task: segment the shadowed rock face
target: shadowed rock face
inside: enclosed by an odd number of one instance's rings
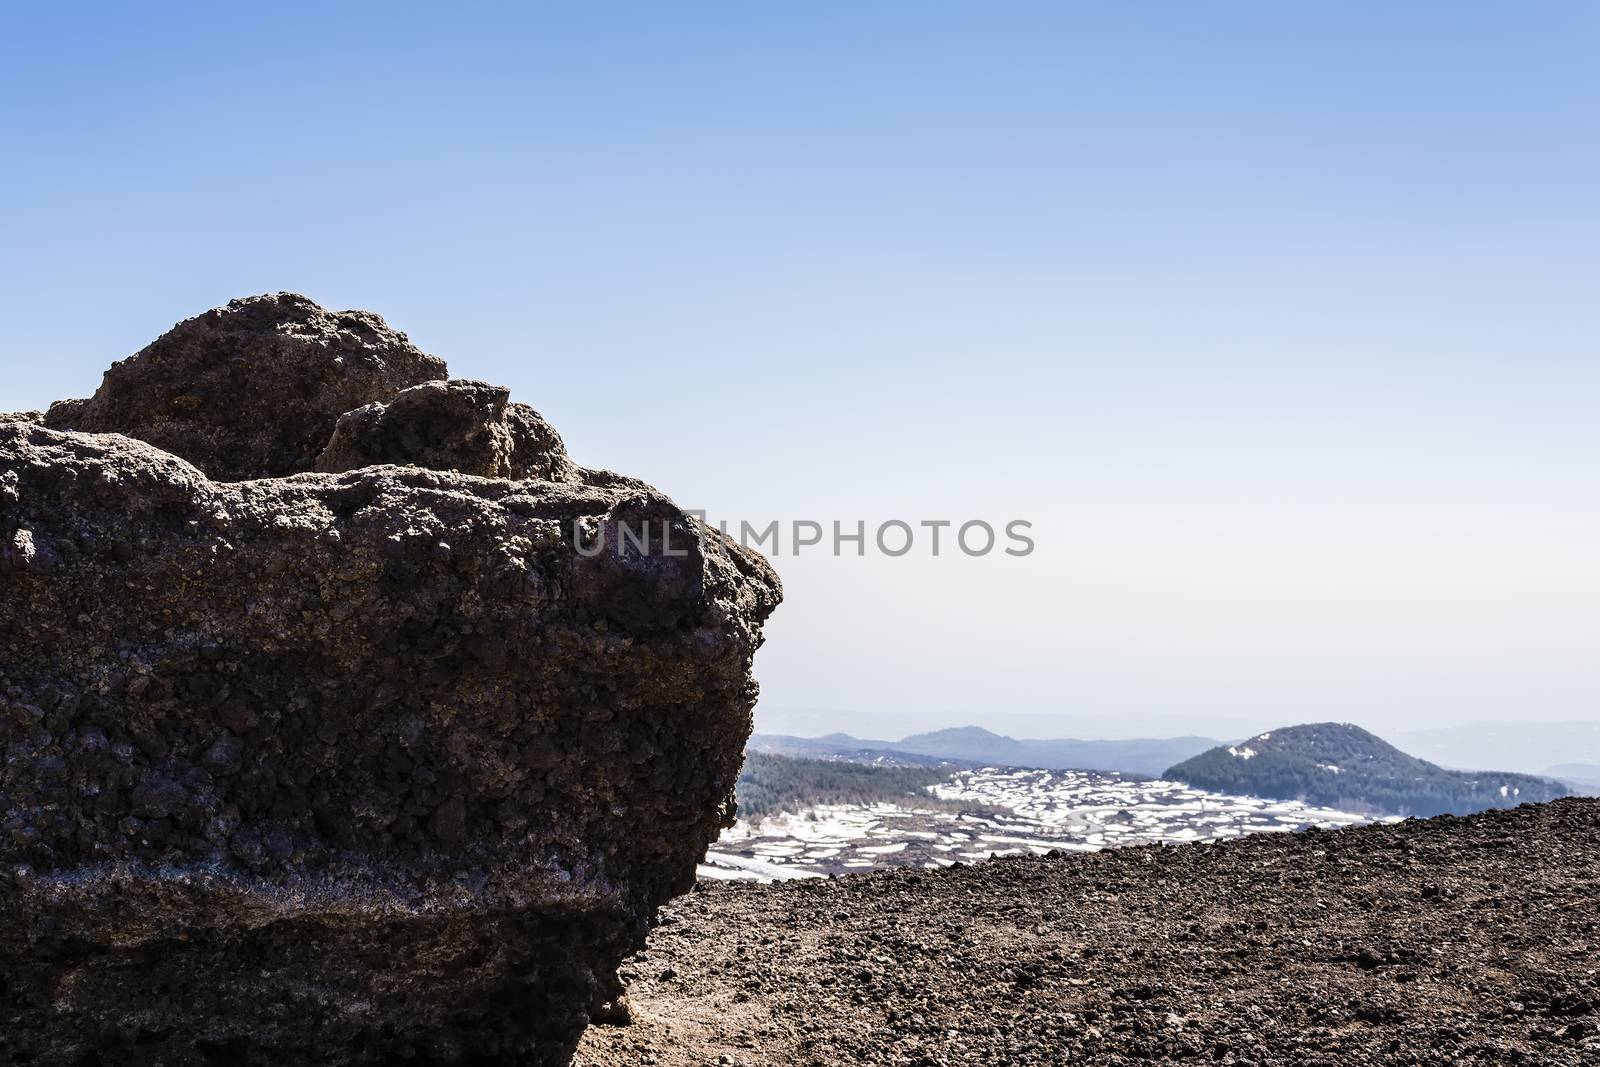
[[[227,484],[148,442],[0,420],[0,970],[0,1052],[47,1063],[325,1063],[434,1062],[565,1063],[591,1009],[616,994],[615,963],[640,943],[656,906],[692,885],[695,863],[732,815],[731,795],[756,693],[748,668],[780,589],[766,562],[685,516],[669,499],[633,480],[570,466],[565,480],[512,480],[394,465]],[[508,454],[470,435],[440,443],[415,423],[410,461]],[[614,536],[621,526],[649,532],[650,550]],[[261,421],[250,440],[278,439],[279,430]],[[295,323],[308,301],[282,304]],[[220,441],[191,424],[190,441]]]
[[[227,481],[274,477],[310,470],[340,414],[372,402],[387,400],[406,387],[446,377],[445,362],[423,353],[375,314],[360,311],[330,312],[297,294],[282,293],[236,300],[181,323],[135,355],[112,365],[92,398],[56,402],[46,415],[46,424],[55,429],[124,434],[148,442],[190,461],[213,479]]]

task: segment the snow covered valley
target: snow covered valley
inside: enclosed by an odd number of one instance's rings
[[[859,804],[823,804],[736,823],[712,846],[698,872],[702,878],[776,880],[851,873],[889,866],[947,866],[1011,854],[1094,850],[1117,845],[1211,841],[1262,832],[1285,832],[1309,826],[1336,828],[1371,821],[1368,817],[1298,803],[1212,793],[1170,781],[1133,778],[1104,772],[986,768],[955,772],[948,781],[928,786],[929,803],[922,805],[915,798]]]

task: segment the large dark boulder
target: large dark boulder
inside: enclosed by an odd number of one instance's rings
[[[565,1063],[591,1011],[617,994],[615,964],[642,941],[657,905],[692,886],[696,862],[732,815],[732,792],[756,694],[749,664],[781,591],[769,566],[633,479],[574,468],[570,480],[489,478],[396,465],[228,483],[145,441],[0,420],[0,1063]]]

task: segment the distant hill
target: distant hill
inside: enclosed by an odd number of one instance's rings
[[[1544,770],[1544,775],[1564,782],[1578,795],[1600,796],[1600,763],[1585,763],[1564,763],[1551,766]]]
[[[1392,740],[1406,751],[1445,767],[1467,769],[1494,767],[1512,771],[1542,773],[1553,764],[1586,763],[1600,765],[1600,719],[1592,721],[1542,722],[1476,722],[1458,726],[1391,734]]]
[[[1408,755],[1369,732],[1350,724],[1322,723],[1289,727],[1264,733],[1238,744],[1215,747],[1168,769],[1166,776],[1202,789],[1298,801],[1350,811],[1426,816],[1448,813],[1461,814],[1566,796],[1570,790],[1560,782],[1532,775],[1504,772],[1447,770]]]
[[[943,757],[898,751],[894,748],[896,742],[853,738],[843,734],[835,734],[820,738],[808,738],[785,735],[756,734],[751,736],[746,747],[747,753],[783,756],[796,759],[815,759],[841,761],[888,766],[921,767],[968,767],[976,765],[969,761],[947,759]]]
[[[924,805],[933,804],[925,787],[949,778],[949,772],[927,767],[871,766],[846,761],[794,758],[773,754],[756,752],[748,754],[735,788],[740,817],[755,818],[784,811],[798,812],[819,804],[864,804],[879,801],[906,801],[909,797]]]
[[[975,727],[962,727],[909,736],[898,744],[900,750],[1013,766],[1048,769],[1089,769],[1157,776],[1175,761],[1185,759],[1216,744],[1215,739],[1192,736],[1157,739],[1103,740],[1055,739],[1048,740],[1016,739]]]
[[[913,735],[898,741],[865,740],[838,733],[819,738],[801,738],[778,735],[754,735],[749,750],[799,757],[847,759],[898,764],[1000,765],[1044,769],[1075,769],[1109,771],[1155,777],[1168,767],[1216,744],[1215,739],[1189,736],[1159,739],[1107,740],[1052,739],[1048,740],[1014,739],[973,725]]]

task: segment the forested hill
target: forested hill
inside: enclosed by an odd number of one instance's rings
[[[1562,797],[1570,791],[1561,783],[1537,776],[1505,772],[1447,770],[1403,752],[1369,732],[1351,724],[1321,723],[1289,727],[1265,733],[1238,744],[1218,746],[1169,768],[1166,777],[1218,792],[1294,800],[1351,811],[1423,816],[1448,813],[1461,814]]]
[[[838,733],[816,738],[756,734],[750,739],[749,750],[805,758],[844,758],[867,762],[915,763],[1109,771],[1154,777],[1178,761],[1202,752],[1216,744],[1215,739],[1195,736],[1108,740],[1050,739],[1015,739],[973,725],[912,735],[899,741],[867,740]]]
[[[749,752],[735,788],[740,818],[755,818],[784,811],[799,812],[818,804],[863,804],[886,801],[914,802],[928,807],[934,804],[925,787],[950,778],[949,770],[909,766],[874,766],[840,760],[798,759],[765,753]]]

